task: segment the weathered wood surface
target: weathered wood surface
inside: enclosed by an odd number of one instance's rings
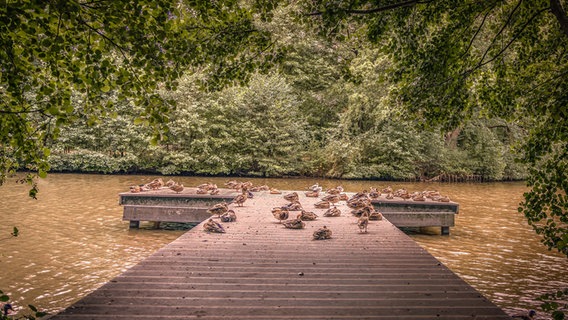
[[[315,221],[306,221],[306,228],[301,230],[285,229],[270,213],[272,207],[287,204],[281,195],[258,193],[241,207],[231,206],[239,216],[236,222],[223,224],[227,232],[223,234],[207,234],[200,225],[57,315],[52,319],[510,319],[504,312],[453,273],[388,221],[370,221],[368,234],[360,234],[354,218],[343,201],[338,206],[342,211],[341,217],[323,217],[324,209],[315,209],[312,204],[319,199],[301,197],[300,201],[306,209],[317,213],[320,217]],[[332,240],[312,241],[313,232],[325,224],[333,231]]]
[[[126,205],[125,204],[123,211],[123,220],[134,221],[148,221],[171,222],[195,222],[199,223],[208,218],[210,215],[207,211],[208,207],[188,207],[166,206],[127,205]]]

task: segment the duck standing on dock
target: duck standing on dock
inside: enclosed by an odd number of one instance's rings
[[[244,202],[248,199],[248,193],[246,188],[243,188],[241,194],[236,196],[232,201],[231,203],[235,203],[238,206],[242,207]]]
[[[178,194],[184,190],[184,188],[183,184],[179,184],[175,183],[175,184],[169,187],[170,189]]]
[[[367,212],[365,211],[359,218],[357,222],[357,224],[361,233],[367,233],[367,229],[369,221],[369,216]]]
[[[221,233],[225,233],[225,231],[221,224],[220,224],[212,219],[209,219],[204,225],[204,230],[207,232]]]
[[[313,236],[314,240],[323,240],[330,239],[333,232],[324,225],[323,227],[317,230],[313,233]]]
[[[272,209],[272,213],[275,218],[281,223],[283,222],[281,221],[288,219],[289,217],[289,212],[287,209],[280,207],[276,207]]]
[[[211,214],[211,215],[215,215],[216,214],[220,218],[222,214],[226,213],[229,209],[227,203],[223,202],[221,203],[216,204],[208,209],[207,212]]]

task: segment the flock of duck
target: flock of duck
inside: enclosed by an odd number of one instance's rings
[[[390,186],[380,191],[376,188],[372,188],[368,191],[364,190],[349,197],[340,186],[323,191],[323,188],[316,183],[305,192],[306,197],[322,198],[314,204],[314,208],[327,209],[322,215],[326,217],[339,217],[343,212],[335,205],[340,201],[344,201],[351,210],[350,214],[357,218],[357,224],[360,233],[367,233],[368,224],[370,220],[383,220],[382,214],[374,208],[371,201],[378,198],[384,193],[390,198],[399,197],[403,199],[413,198],[417,201],[423,201],[427,198],[437,201],[449,201],[449,198],[441,196],[437,191],[428,191],[410,194],[404,189],[393,191]],[[213,216],[203,226],[206,232],[224,233],[225,229],[220,222],[215,221],[213,217],[217,218],[223,223],[236,221],[237,217],[235,211],[229,208],[229,203],[240,207],[248,199],[254,197],[253,192],[262,191],[268,191],[272,194],[282,194],[279,190],[265,186],[256,187],[250,182],[229,181],[224,185],[241,192],[230,203],[222,202],[214,205],[207,210]],[[305,209],[299,201],[299,194],[295,191],[282,196],[288,203],[284,205],[272,208],[271,213],[285,228],[294,229],[303,229],[306,221],[312,221],[317,219],[319,215]],[[313,233],[313,240],[325,240],[331,238],[332,232],[326,225]],[[198,190],[217,188],[212,184],[204,184],[197,186]],[[290,218],[293,211],[297,211],[295,218]]]
[[[374,187],[355,194],[349,197],[340,186],[323,191],[322,187],[317,182],[304,193],[306,197],[321,198],[313,207],[320,209],[328,209],[322,215],[326,217],[339,217],[343,212],[335,205],[340,201],[345,201],[347,206],[351,209],[351,214],[357,218],[357,224],[360,233],[367,233],[368,224],[370,220],[383,220],[382,214],[374,208],[371,201],[383,196],[387,199],[399,198],[404,200],[421,201],[428,199],[432,201],[449,202],[449,197],[443,196],[438,191],[426,191],[409,193],[406,189],[393,190],[390,186],[380,190]],[[234,222],[237,218],[235,211],[229,208],[229,203],[241,207],[246,200],[254,196],[254,192],[267,191],[273,194],[283,194],[280,190],[266,186],[254,186],[252,182],[239,182],[234,179],[225,183],[225,187],[241,192],[230,203],[222,202],[214,205],[207,210],[212,216],[203,226],[206,232],[225,233],[225,229],[220,222],[214,221],[214,217],[225,223]],[[272,215],[286,228],[293,229],[303,229],[306,221],[312,221],[317,219],[318,215],[313,212],[304,209],[299,200],[298,192],[292,192],[282,196],[288,203],[278,207],[274,207],[271,211]],[[162,179],[158,178],[146,184],[131,186],[130,191],[134,193],[168,188],[176,193],[181,193],[184,189],[183,184],[177,183],[171,179],[164,183]],[[205,183],[197,186],[196,194],[205,194],[216,195],[220,190],[216,184],[210,183]],[[314,240],[323,240],[331,238],[332,232],[328,227],[324,226],[313,233]],[[293,211],[298,211],[296,217],[290,218]]]

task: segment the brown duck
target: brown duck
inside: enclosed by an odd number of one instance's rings
[[[300,214],[300,219],[304,221],[311,221],[316,220],[318,216],[314,212],[310,212],[303,210],[302,210]]]
[[[209,219],[204,225],[204,230],[207,232],[221,233],[225,233],[225,231],[221,224],[220,224],[212,219]]]
[[[229,209],[229,210],[220,216],[221,221],[224,222],[235,222],[237,218],[236,214],[233,209]]]
[[[283,222],[281,221],[288,219],[289,217],[289,212],[288,210],[281,207],[276,207],[272,209],[272,213],[275,218],[281,223]]]
[[[334,206],[335,207],[331,208],[324,212],[323,216],[328,217],[337,217],[341,215],[341,210]]]
[[[323,240],[330,239],[332,234],[332,231],[325,226],[323,226],[323,227],[317,230],[313,233],[313,236],[314,240]]]
[[[299,214],[296,219],[293,219],[285,221],[283,224],[285,228],[294,229],[302,229],[305,227],[305,223],[300,219],[301,214]]]

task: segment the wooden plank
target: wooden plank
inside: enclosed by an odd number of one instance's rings
[[[455,213],[451,212],[383,212],[383,216],[391,223],[398,227],[451,227],[455,226]]]
[[[485,298],[388,221],[370,221],[369,233],[360,233],[356,224],[357,219],[349,214],[350,210],[343,202],[337,206],[344,212],[340,217],[323,217],[324,209],[317,209],[312,206],[319,199],[300,197],[303,207],[320,215],[316,221],[306,221],[306,228],[299,230],[286,229],[272,217],[271,208],[288,203],[280,195],[258,194],[246,201],[243,207],[232,207],[238,217],[236,222],[223,224],[227,232],[223,234],[205,233],[201,225],[189,231],[173,242],[52,318],[61,319],[319,319],[510,319],[503,311]],[[333,231],[332,239],[321,241],[312,240],[313,232],[324,225]]]
[[[131,205],[125,205],[123,209],[123,220],[130,221],[149,221],[172,222],[177,222],[184,223],[195,222],[199,223],[211,216],[207,211],[207,207],[198,208],[194,207],[159,206]]]

